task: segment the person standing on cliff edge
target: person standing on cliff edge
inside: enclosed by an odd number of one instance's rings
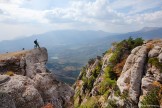
[[[37,38],[34,42],[35,46],[34,44],[34,48],[40,48],[38,41],[37,43]]]

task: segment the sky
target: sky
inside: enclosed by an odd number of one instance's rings
[[[43,33],[48,31],[57,30],[73,29],[80,30],[100,30],[108,32],[117,33],[121,33],[139,30],[144,27],[162,27],[162,0],[0,0],[0,41],[3,40],[18,38],[26,36],[30,36],[30,35]]]

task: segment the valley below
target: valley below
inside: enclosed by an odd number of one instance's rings
[[[104,52],[111,48],[111,44],[115,42],[118,42],[124,39],[128,39],[131,35],[132,38],[136,38],[141,37],[146,40],[151,39],[157,39],[162,37],[161,35],[162,33],[162,28],[158,27],[146,27],[138,31],[119,34],[100,31],[90,31],[68,30],[53,31],[28,37],[20,39],[11,40],[5,41],[0,42],[1,47],[0,49],[0,53],[4,53],[8,52],[19,51],[23,49],[28,50],[33,48],[34,46],[33,42],[36,38],[37,39],[41,47],[43,46],[47,48],[49,57],[48,58],[47,67],[54,73],[58,80],[70,84],[70,85],[74,84],[74,83],[78,76],[82,67],[86,65],[86,64],[91,58],[95,58],[98,56],[102,56]]]
[[[99,31],[98,34],[99,37],[87,42],[87,41],[82,40],[84,41],[73,44],[67,45],[63,44],[52,47],[49,48],[49,60],[47,64],[47,66],[57,77],[59,81],[65,82],[71,85],[75,82],[83,66],[85,66],[88,61],[89,60],[98,56],[102,56],[106,50],[107,51],[110,47],[111,48],[112,43],[121,41],[121,40],[129,38],[131,36],[132,38],[136,38],[141,37],[146,40],[151,39],[157,39],[162,37],[161,34],[162,33],[161,28],[147,28],[147,27],[135,32],[133,32],[122,34],[107,34],[107,36],[104,35],[106,34]],[[89,33],[89,35],[94,35],[93,33]],[[83,35],[88,35],[85,33],[83,33]],[[78,41],[77,39],[75,40],[75,39],[72,41]],[[73,38],[69,38],[70,41]],[[68,41],[64,42],[67,43]]]

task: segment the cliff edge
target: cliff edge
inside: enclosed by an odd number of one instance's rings
[[[0,108],[42,108],[48,105],[55,108],[72,108],[73,106],[73,102],[72,100],[74,93],[73,89],[69,86],[56,80],[52,73],[46,68],[46,63],[48,59],[48,54],[46,48],[34,48],[36,49],[26,51],[22,51],[10,53],[2,54],[0,56],[0,104]]]

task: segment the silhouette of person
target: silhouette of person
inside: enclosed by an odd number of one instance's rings
[[[38,41],[37,43],[37,38],[34,42],[35,45],[34,48],[40,48]]]

